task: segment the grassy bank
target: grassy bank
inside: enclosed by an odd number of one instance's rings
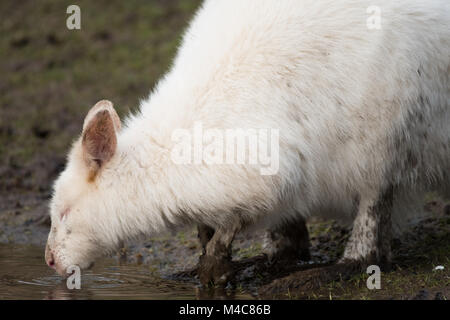
[[[64,163],[64,156],[71,142],[80,131],[83,119],[88,109],[100,99],[106,98],[114,102],[118,112],[122,116],[137,108],[140,99],[146,96],[162,74],[167,70],[174,55],[182,33],[200,1],[189,0],[149,1],[76,1],[81,10],[81,30],[68,30],[66,26],[66,8],[73,2],[52,0],[32,1],[11,1],[0,1],[0,192],[15,189],[48,190],[52,179]]]

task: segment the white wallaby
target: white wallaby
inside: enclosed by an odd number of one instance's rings
[[[391,228],[410,221],[419,210],[405,209],[410,197],[418,199],[425,190],[433,189],[449,193],[450,144],[450,2],[446,0],[378,0],[379,10],[368,10],[373,0],[210,0],[203,3],[187,31],[172,67],[141,106],[138,114],[129,116],[122,125],[110,101],[99,101],[86,116],[81,136],[74,144],[68,158],[67,167],[55,183],[51,209],[52,224],[46,251],[46,262],[63,275],[68,266],[77,265],[85,269],[100,255],[113,251],[122,240],[157,233],[176,226],[195,223],[214,229],[204,239],[205,252],[200,262],[201,282],[224,283],[229,277],[229,248],[236,232],[249,227],[274,227],[287,221],[317,216],[353,221],[353,230],[341,263],[348,261],[389,264]],[[175,163],[172,151],[181,145],[173,133],[180,129],[190,130],[200,123],[204,130],[251,129],[269,129],[279,132],[277,171],[271,174],[261,174],[260,166],[248,162],[213,164],[205,162]],[[191,147],[191,141],[184,141],[184,147]]]

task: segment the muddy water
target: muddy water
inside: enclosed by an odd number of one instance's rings
[[[39,247],[19,245],[8,245],[0,244],[0,299],[188,299],[205,298],[204,294],[193,284],[168,280],[151,271],[146,266],[128,265],[120,265],[112,258],[101,259],[91,270],[83,271],[81,277],[81,289],[68,290],[66,282],[45,265],[43,255],[44,249]],[[252,298],[251,296],[241,295],[232,295],[227,298],[244,299]]]

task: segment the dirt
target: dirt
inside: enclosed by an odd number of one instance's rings
[[[232,298],[237,294],[250,294],[257,298],[281,299],[447,299],[450,295],[450,217],[447,206],[442,202],[434,200],[428,203],[427,207],[433,207],[435,217],[424,221],[398,239],[393,240],[394,264],[392,271],[382,274],[382,290],[368,290],[366,284],[368,274],[361,270],[347,277],[328,277],[333,273],[326,269],[332,267],[342,253],[350,231],[331,221],[309,221],[308,226],[311,237],[311,261],[294,261],[288,264],[269,263],[262,253],[262,234],[239,234],[234,243],[233,260],[236,271],[235,282],[226,289],[204,290],[196,293],[199,298]],[[195,268],[202,250],[198,240],[196,228],[190,228],[173,234],[166,234],[126,244],[113,257],[118,265],[146,265],[149,271],[156,273],[163,279],[198,284]],[[47,211],[48,193],[12,194],[1,199],[0,220],[0,243],[13,244],[34,244],[43,248],[49,231],[49,220]],[[445,270],[434,270],[438,266],[443,266]],[[326,281],[321,281],[324,274],[328,276]]]
[[[78,1],[82,14],[82,30],[70,31],[65,27],[66,9],[70,3],[65,1],[43,0],[38,3],[31,1],[0,1],[0,243],[18,243],[44,246],[50,225],[47,209],[53,179],[64,169],[65,154],[74,138],[79,134],[84,116],[90,107],[101,99],[106,98],[114,102],[121,117],[137,108],[140,99],[146,95],[169,66],[183,31],[193,13],[199,4],[200,0],[170,1]],[[296,261],[290,264],[269,264],[261,249],[261,233],[255,235],[239,234],[234,244],[233,256],[237,272],[234,287],[222,290],[204,291],[200,297],[232,298],[236,291],[250,293],[259,298],[298,299],[448,299],[450,283],[450,205],[445,201],[431,194],[424,202],[426,210],[433,212],[433,218],[423,222],[393,243],[395,261],[392,271],[382,275],[382,290],[368,290],[366,286],[367,273],[361,271],[347,279],[334,279],[313,287],[306,285],[317,268],[327,268],[340,257],[350,231],[332,221],[308,221],[308,227],[311,237],[311,260],[306,262]],[[168,234],[127,244],[114,256],[118,264],[135,265],[142,264],[155,271],[164,279],[198,283],[194,270],[201,252],[195,228],[190,228],[175,234]],[[443,266],[445,270],[435,270],[435,266]]]

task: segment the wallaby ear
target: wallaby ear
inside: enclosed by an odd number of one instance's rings
[[[85,118],[83,126],[83,131],[84,131],[87,125],[97,112],[103,110],[108,110],[113,120],[114,125],[116,132],[120,131],[121,127],[121,122],[119,117],[113,106],[113,102],[106,100],[101,100],[95,104],[89,111]]]
[[[112,158],[117,148],[117,133],[121,127],[120,119],[115,111],[111,102],[105,100],[101,100],[93,107],[92,107],[85,119],[83,127],[82,142],[83,156],[89,171],[89,180],[93,180],[102,166]]]

